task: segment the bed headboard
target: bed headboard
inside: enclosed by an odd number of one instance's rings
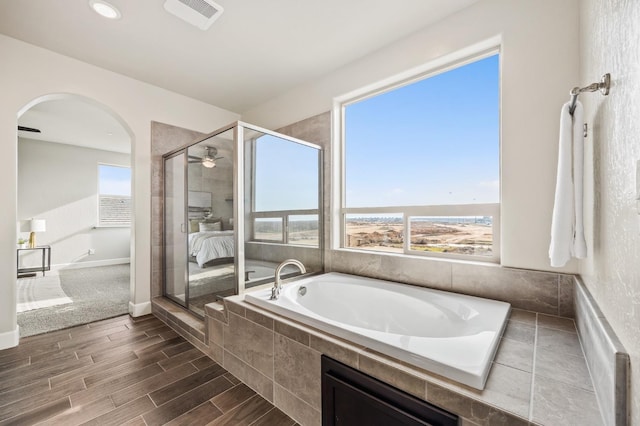
[[[212,215],[212,193],[208,192],[200,191],[188,191],[188,215],[189,219],[202,218]]]

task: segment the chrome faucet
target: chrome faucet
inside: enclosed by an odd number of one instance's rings
[[[287,259],[278,265],[275,271],[275,278],[274,287],[272,288],[270,300],[276,300],[279,298],[280,292],[282,285],[280,276],[282,269],[288,265],[293,265],[297,266],[302,274],[306,273],[306,270],[303,264],[299,261],[295,259]]]

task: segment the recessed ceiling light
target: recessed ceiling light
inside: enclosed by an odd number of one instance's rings
[[[119,10],[114,6],[102,0],[88,0],[91,7],[95,12],[104,17],[110,19],[117,19],[121,18],[121,14]]]

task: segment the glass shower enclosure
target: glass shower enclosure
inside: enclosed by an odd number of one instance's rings
[[[322,149],[317,145],[241,122],[236,122],[186,146],[164,155],[164,212],[163,259],[164,263],[163,286],[165,296],[199,316],[204,317],[204,305],[228,296],[243,293],[246,289],[273,281],[276,266],[286,259],[294,258],[303,262],[308,273],[323,272],[322,222]],[[299,274],[297,268],[282,270],[284,279]]]

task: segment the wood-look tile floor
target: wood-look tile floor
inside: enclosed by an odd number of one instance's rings
[[[126,315],[90,324],[21,339],[20,346],[0,351],[0,425],[11,424],[19,425],[42,424],[71,425],[81,424],[102,425],[206,425],[267,425],[288,426],[296,423],[181,337],[154,316],[148,316],[134,319]]]

